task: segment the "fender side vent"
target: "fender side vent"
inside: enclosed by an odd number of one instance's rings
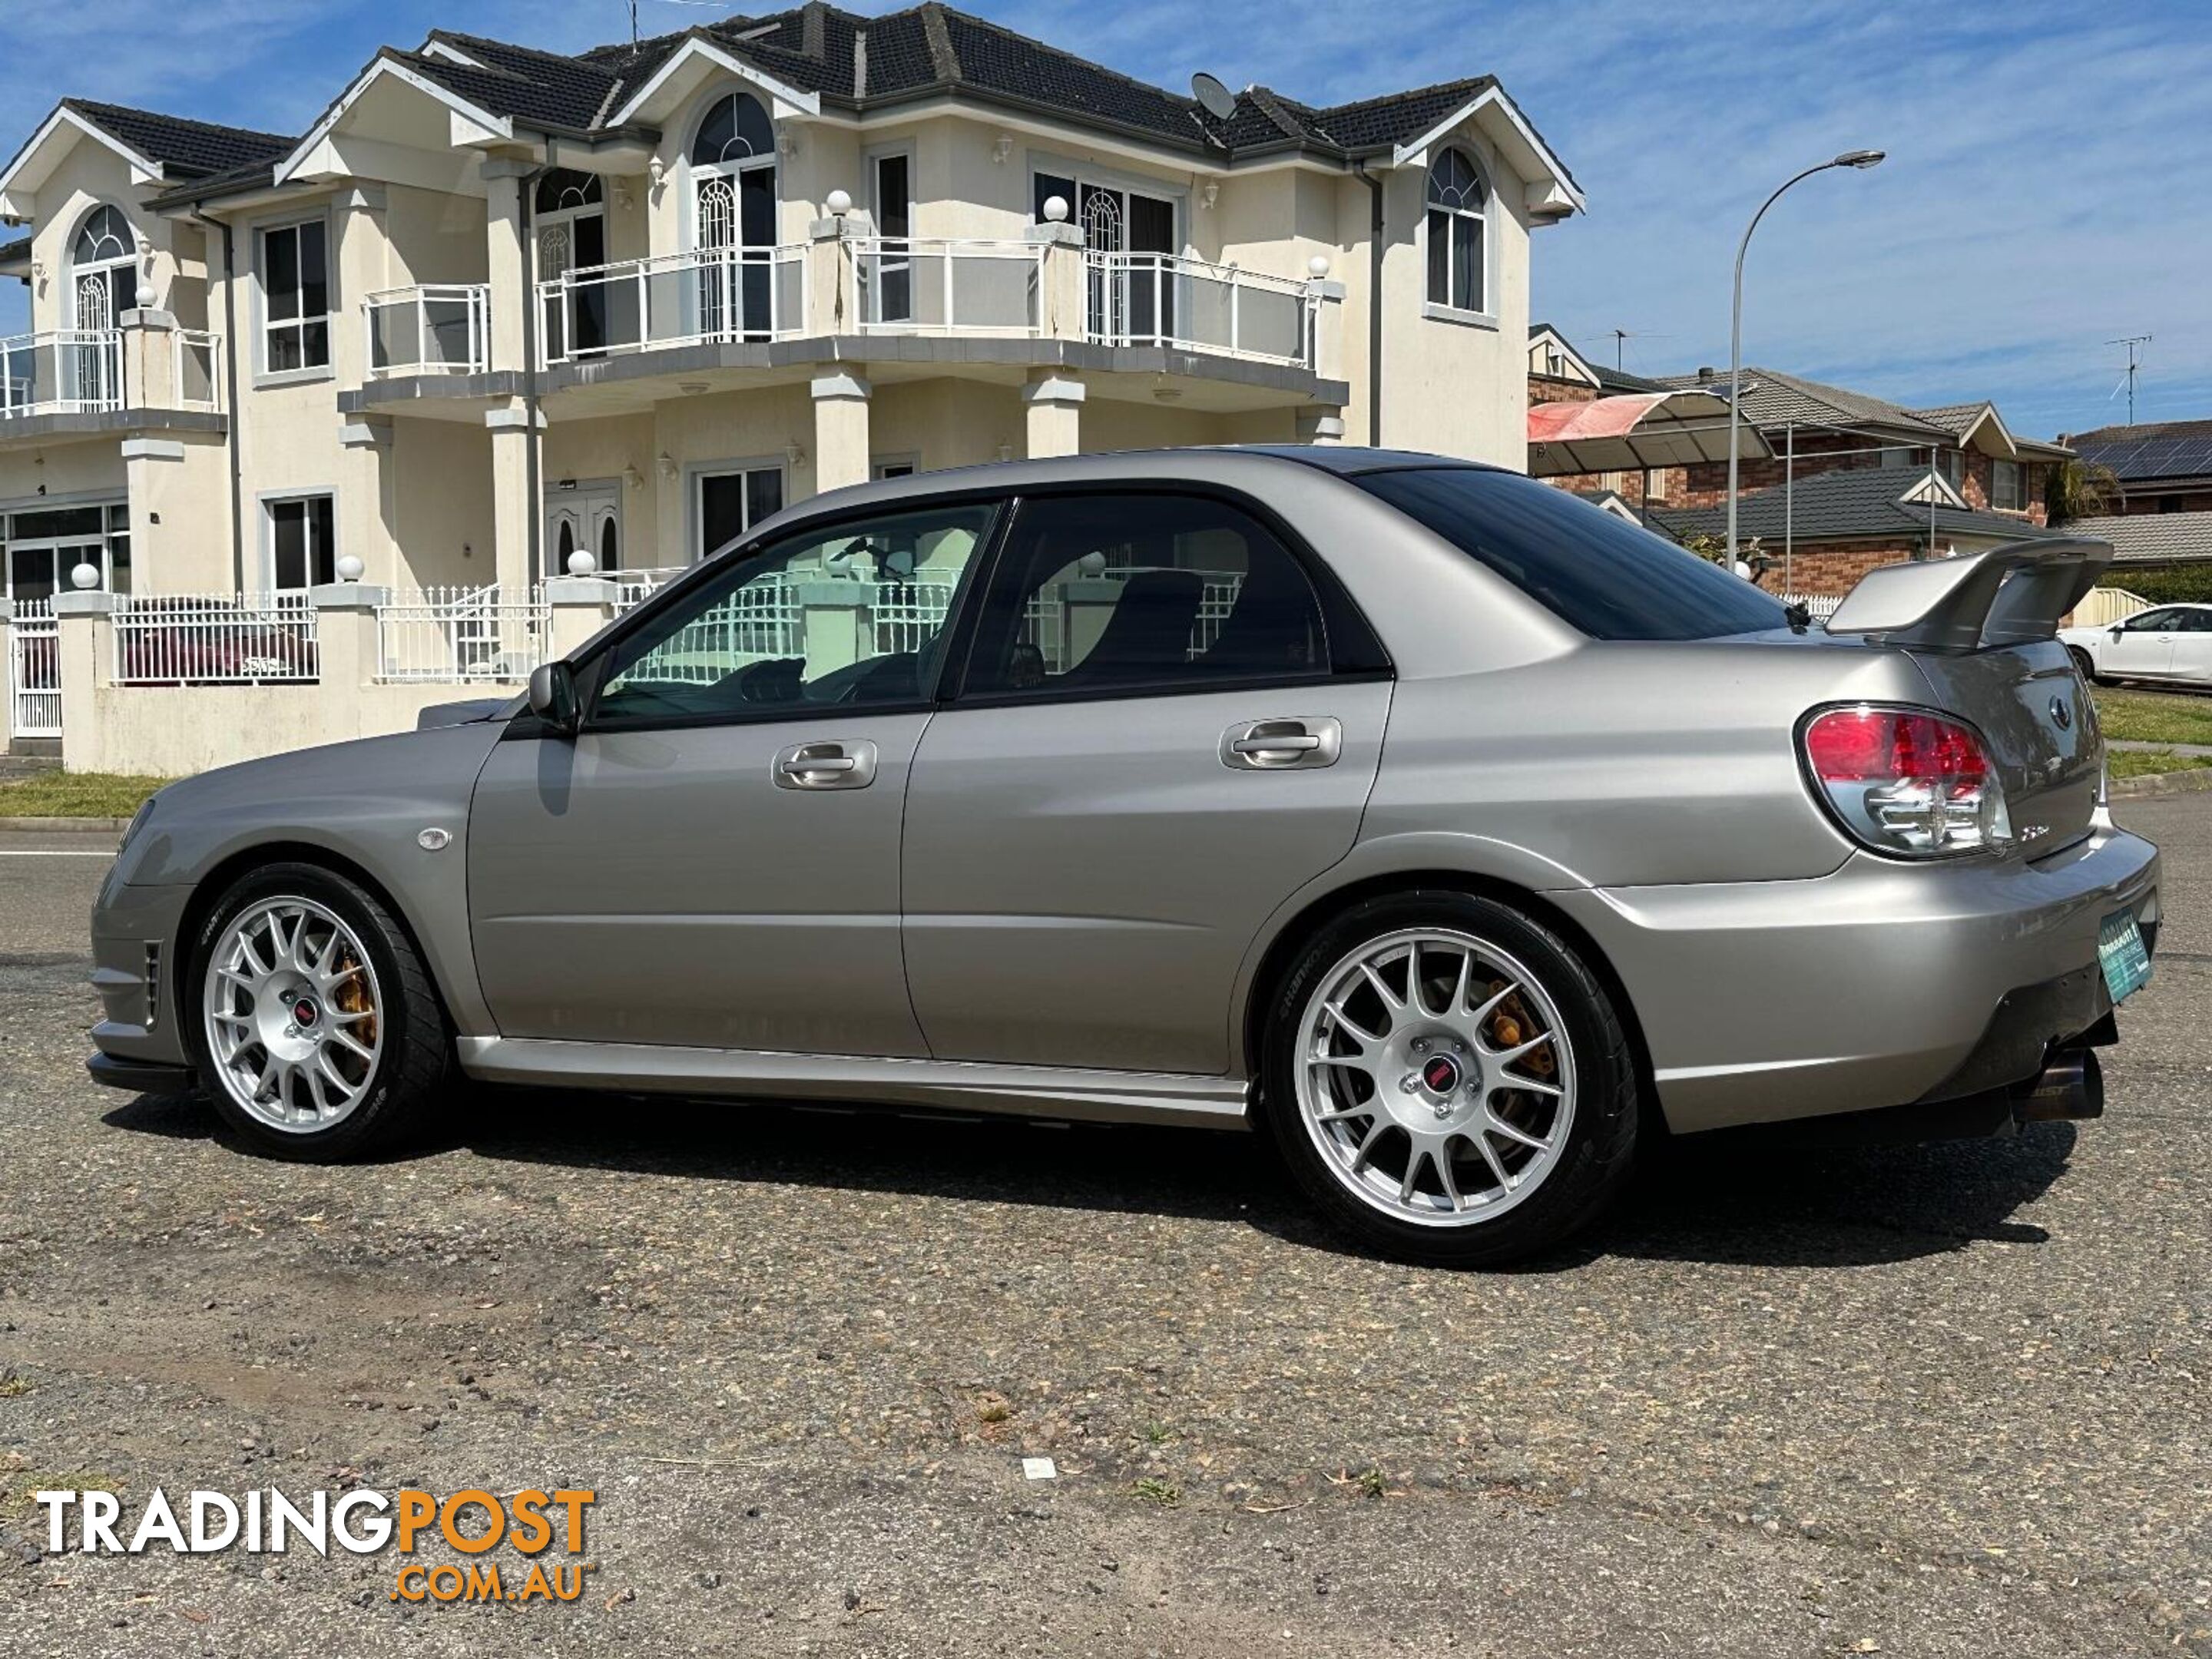
[[[157,1026],[161,1002],[161,945],[157,941],[149,941],[145,946],[145,994],[144,1028],[150,1032]]]

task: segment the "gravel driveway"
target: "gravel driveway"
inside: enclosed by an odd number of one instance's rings
[[[1566,1258],[1509,1276],[1416,1271],[1350,1255],[1316,1229],[1255,1139],[464,1091],[448,1144],[400,1161],[326,1170],[244,1156],[194,1103],[113,1095],[87,1082],[84,916],[103,865],[87,838],[0,836],[0,1651],[21,1655],[586,1652],[1326,1655],[1448,1649],[1473,1655],[2212,1655],[2212,797],[2130,804],[2125,817],[2166,848],[2168,925],[2155,982],[2124,1013],[2106,1120],[1991,1143],[1835,1153],[1692,1141],[1656,1158],[1620,1218]],[[33,1487],[192,1488],[594,1487],[586,1591],[574,1606],[395,1602],[391,1556],[47,1556]],[[1055,1459],[1056,1480],[1025,1480],[1023,1455]]]

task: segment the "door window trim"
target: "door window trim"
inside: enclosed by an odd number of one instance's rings
[[[1206,696],[1227,691],[1285,690],[1395,679],[1395,671],[1382,640],[1329,566],[1283,519],[1263,502],[1227,486],[1205,482],[1152,479],[1124,482],[1106,489],[1096,482],[1062,483],[1021,490],[1012,495],[994,539],[988,571],[970,594],[987,594],[998,580],[1024,508],[1032,501],[1089,496],[1164,495],[1211,501],[1241,511],[1270,533],[1308,578],[1320,608],[1331,665],[1322,674],[1232,674],[1182,682],[1066,690],[1049,685],[1018,691],[971,691],[969,688],[975,635],[984,601],[976,598],[967,605],[939,679],[939,707],[959,709],[1126,701],[1133,698]]]

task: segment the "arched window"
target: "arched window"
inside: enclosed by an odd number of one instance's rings
[[[766,111],[758,100],[745,93],[731,93],[710,106],[702,118],[690,147],[690,160],[695,167],[733,167],[749,160],[774,157],[775,146],[772,125]]]
[[[72,326],[81,330],[104,330],[118,326],[121,313],[136,306],[136,234],[125,217],[114,206],[103,204],[90,210],[70,245]]]
[[[767,109],[748,92],[732,92],[709,104],[696,128],[690,150],[695,248],[716,258],[700,267],[699,331],[710,337],[756,340],[771,337],[777,325],[775,249],[777,241],[776,141]]]
[[[1479,169],[1466,151],[1451,147],[1439,153],[1428,173],[1426,201],[1427,271],[1426,298],[1432,304],[1478,313],[1486,310],[1485,239],[1487,187]]]
[[[599,206],[603,203],[603,183],[599,174],[566,168],[556,168],[547,173],[538,182],[535,189],[534,211],[540,216]]]

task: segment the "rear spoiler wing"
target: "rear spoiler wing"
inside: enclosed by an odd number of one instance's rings
[[[2043,538],[2008,544],[1983,552],[1876,568],[1861,580],[1827,622],[1827,633],[1881,636],[1886,644],[1958,653],[2050,639],[2059,622],[2099,580],[2115,556],[2111,544],[2087,539]]]

